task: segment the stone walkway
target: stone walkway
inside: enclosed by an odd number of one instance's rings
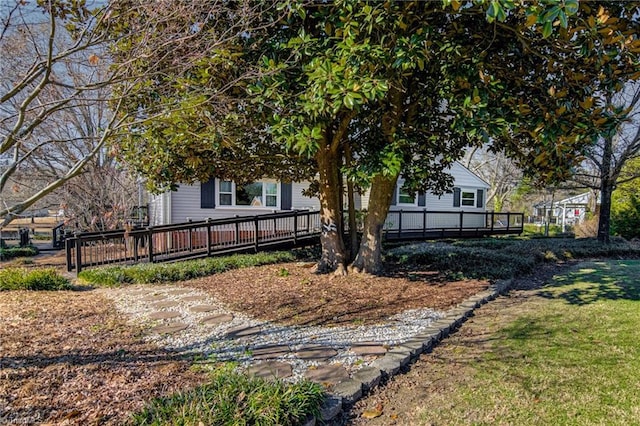
[[[270,378],[297,379],[303,377],[322,384],[328,389],[347,379],[360,369],[385,354],[392,348],[387,339],[380,341],[358,340],[366,337],[360,327],[351,327],[348,332],[354,341],[347,341],[344,328],[298,327],[288,327],[259,321],[234,312],[230,312],[209,296],[197,290],[172,286],[134,286],[125,288],[104,290],[107,296],[113,299],[119,309],[131,317],[133,321],[143,325],[146,331],[146,339],[154,341],[171,350],[200,353],[212,360],[239,362],[248,372],[260,377]],[[438,315],[430,310],[434,320]]]

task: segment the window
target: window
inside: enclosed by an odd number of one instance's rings
[[[415,205],[416,203],[416,195],[414,192],[410,192],[405,186],[403,186],[398,189],[398,204],[404,204]]]
[[[467,191],[463,190],[461,193],[461,202],[462,206],[469,206],[474,207],[475,205],[475,192],[473,191]]]
[[[263,206],[262,197],[263,186],[261,182],[256,182],[241,186],[236,184],[236,206]]]
[[[232,181],[220,181],[219,191],[220,197],[219,204],[229,206],[233,205],[232,194],[233,194],[232,187]]]
[[[277,207],[277,203],[278,185],[275,183],[265,183],[265,192],[266,206],[271,207]]]
[[[230,181],[219,181],[219,205],[224,206],[255,207],[278,207],[278,184],[273,182],[253,182],[248,184],[240,185]]]

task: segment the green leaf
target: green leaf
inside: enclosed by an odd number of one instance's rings
[[[558,15],[558,19],[560,20],[561,27],[563,28],[567,28],[568,24],[567,15],[562,11],[560,11]]]
[[[354,100],[351,94],[347,94],[343,99],[343,102],[346,107],[350,109],[353,109],[354,105]]]
[[[572,15],[578,12],[579,8],[579,4],[578,0],[565,0],[565,11],[567,15]]]
[[[543,26],[543,28],[542,32],[543,38],[545,38],[549,37],[552,33],[552,22],[550,21],[546,21]]]

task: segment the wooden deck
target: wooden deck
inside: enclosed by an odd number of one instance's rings
[[[193,222],[137,229],[84,233],[66,239],[67,270],[78,272],[85,268],[111,264],[170,262],[184,259],[205,257],[216,255],[296,247],[318,243],[321,230],[320,214],[316,211],[293,211],[265,215]],[[400,211],[389,212],[384,231],[384,239],[391,241],[419,240],[447,238],[472,238],[490,235],[519,234],[523,231],[522,223],[523,213],[487,213],[409,211]]]

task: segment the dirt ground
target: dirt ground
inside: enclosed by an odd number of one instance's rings
[[[205,373],[190,368],[191,362],[143,341],[140,330],[128,324],[127,320],[99,290],[51,292],[0,292],[0,424],[15,422],[45,424],[122,424],[130,413],[139,409],[151,398],[190,388],[207,379]],[[427,307],[447,309],[486,287],[489,282],[476,280],[449,282],[433,271],[395,270],[382,277],[352,274],[346,277],[313,274],[307,263],[287,263],[231,271],[205,278],[178,283],[184,286],[197,288],[209,293],[233,309],[261,319],[289,324],[314,325],[372,324],[404,310]],[[0,265],[48,266],[63,268],[64,254],[44,254],[30,261],[18,260]]]

